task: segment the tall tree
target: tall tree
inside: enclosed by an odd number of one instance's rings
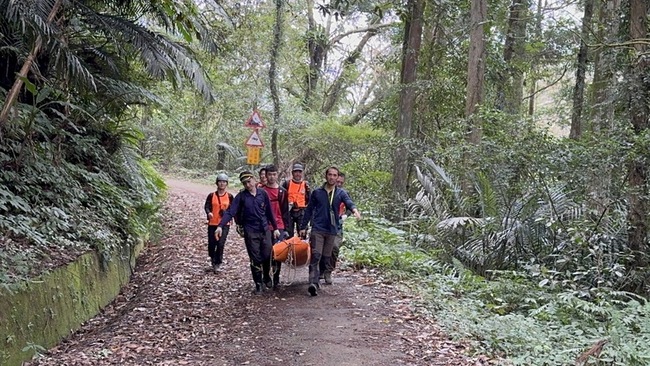
[[[630,0],[629,13],[630,17],[629,28],[630,42],[633,46],[634,51],[630,73],[630,77],[632,84],[629,107],[631,124],[637,145],[643,136],[647,136],[650,126],[649,120],[650,116],[650,61],[648,57],[647,26],[648,7],[647,0]],[[628,172],[627,177],[630,190],[628,197],[629,202],[628,225],[628,239],[630,247],[635,253],[635,264],[637,268],[647,267],[648,233],[649,197],[648,186],[650,182],[648,178],[648,166],[650,158],[647,147],[632,155],[628,164]]]
[[[592,113],[590,126],[593,132],[597,133],[607,130],[612,126],[614,115],[614,92],[616,81],[615,75],[616,55],[618,51],[614,48],[606,46],[609,44],[617,43],[620,25],[618,14],[619,14],[621,5],[621,0],[601,0],[598,7],[597,36],[599,43],[595,49],[594,56],[594,72],[591,97],[590,102]]]
[[[571,120],[571,127],[569,137],[572,139],[579,139],[582,134],[582,114],[584,101],[585,79],[586,71],[587,67],[588,49],[587,45],[591,36],[591,27],[593,12],[594,0],[584,0],[584,13],[582,23],[580,45],[577,59],[576,78],[573,93],[573,102]]]
[[[470,12],[471,19],[470,42],[467,78],[467,93],[465,115],[469,123],[468,128],[467,141],[473,144],[479,144],[481,139],[481,127],[479,119],[474,116],[479,107],[482,103],[484,98],[484,87],[486,58],[486,48],[484,36],[484,26],[487,15],[487,5],[485,0],[472,0]]]
[[[416,96],[416,86],[418,58],[421,45],[423,22],[422,16],[425,8],[425,0],[409,0],[407,4],[408,18],[404,24],[404,39],[402,51],[402,62],[400,82],[399,116],[395,134],[398,140],[398,145],[395,150],[392,180],[392,190],[398,197],[397,204],[401,204],[402,199],[406,196],[408,189],[408,176],[410,164],[409,141],[411,134]],[[394,220],[402,217],[402,210],[396,206]]]
[[[620,63],[616,59],[621,51],[615,47],[611,47],[607,45],[619,43],[620,20],[619,19],[621,0],[601,0],[595,5],[598,19],[595,23],[597,28],[595,34],[597,41],[593,50],[594,67],[593,80],[589,97],[589,118],[584,120],[588,123],[588,128],[596,140],[604,141],[611,137],[614,130],[616,90],[618,82],[615,76]],[[619,178],[614,172],[618,172],[618,167],[614,168],[609,161],[605,160],[596,161],[597,167],[589,172],[588,186],[589,198],[587,202],[589,207],[600,212],[604,212],[611,201],[612,195],[611,191],[612,183]]]
[[[526,36],[526,26],[528,19],[528,2],[525,0],[513,0],[509,10],[508,28],[506,34],[503,54],[503,58],[505,65],[505,70],[501,77],[501,81],[497,86],[497,108],[511,114],[515,114],[519,113],[523,97],[523,67],[522,63],[524,59]]]
[[[539,60],[535,56],[531,62],[528,83],[529,83],[528,115],[531,116],[534,114],[537,89],[538,73]],[[534,42],[541,42],[542,38],[543,7],[544,9],[543,0],[538,0],[535,19],[534,36]]]
[[[277,84],[277,67],[278,57],[281,45],[283,25],[283,14],[284,0],[275,0],[275,22],[273,36],[273,41],[271,45],[271,49],[269,73],[269,78],[270,92],[273,103],[273,110],[274,124],[272,134],[272,150],[274,165],[279,167],[280,159],[277,142],[278,138],[278,124],[280,123],[281,109],[279,92]]]
[[[358,58],[361,57],[363,49],[368,42],[377,32],[377,28],[370,28],[364,35],[355,48],[344,60],[342,65],[342,69],[340,73],[328,90],[320,112],[328,115],[334,108],[339,101],[344,90],[345,85],[348,81],[355,65],[356,65]]]
[[[308,110],[312,108],[312,99],[316,89],[322,70],[327,51],[327,31],[315,21],[314,12],[315,7],[314,0],[307,0],[307,12],[308,26],[306,38],[309,61],[308,70],[305,76],[305,88],[303,104],[304,108]]]

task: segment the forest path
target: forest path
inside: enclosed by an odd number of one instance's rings
[[[307,292],[307,268],[290,270],[285,266],[282,271],[282,286],[277,290],[255,296],[243,240],[234,231],[228,236],[221,273],[212,274],[207,254],[207,231],[203,209],[205,198],[215,187],[168,178],[169,193],[163,214],[163,236],[159,244],[148,246],[139,258],[131,281],[114,301],[105,308],[101,314],[87,322],[82,328],[38,360],[32,361],[30,365],[330,365],[482,365],[482,361],[472,360],[462,354],[463,347],[450,341],[439,332],[432,319],[417,312],[415,298],[384,281],[377,272],[336,270],[333,286],[322,286],[318,296],[310,297]]]

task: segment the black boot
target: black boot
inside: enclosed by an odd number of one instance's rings
[[[312,283],[312,284],[309,285],[308,290],[308,291],[311,296],[316,296],[318,295],[317,291],[318,289],[317,285]]]

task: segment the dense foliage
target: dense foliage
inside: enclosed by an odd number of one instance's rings
[[[588,364],[611,365],[647,365],[650,359],[646,345],[650,338],[650,305],[645,299],[631,293],[602,287],[591,291],[578,285],[574,286],[570,280],[551,286],[540,278],[546,275],[535,271],[492,271],[490,281],[475,274],[458,260],[446,261],[438,249],[413,245],[413,241],[421,239],[419,235],[394,228],[385,220],[368,219],[358,223],[347,222],[345,228],[345,242],[342,252],[346,259],[358,269],[379,268],[386,273],[385,283],[393,281],[396,286],[407,286],[419,292],[422,298],[412,305],[436,317],[440,325],[455,338],[471,341],[477,353],[487,353],[506,358],[507,364],[548,366],[573,364],[577,356],[602,340],[608,340],[597,362],[593,358]],[[576,272],[575,276],[582,277],[582,273]]]
[[[117,247],[129,247],[152,232],[164,184],[149,163],[142,159],[137,149],[142,134],[132,126],[133,106],[160,101],[146,87],[152,78],[167,79],[176,85],[187,77],[208,101],[213,95],[204,73],[186,43],[154,30],[159,25],[184,36],[185,42],[200,38],[205,49],[216,50],[215,39],[203,26],[206,14],[200,14],[193,2],[156,1],[152,2],[124,1],[111,2],[44,0],[40,1],[0,1],[0,57],[3,67],[0,73],[0,92],[3,102],[0,130],[0,281],[6,287],[73,259],[84,251],[96,250],[106,262]]]

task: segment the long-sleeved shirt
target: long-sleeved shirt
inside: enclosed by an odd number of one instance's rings
[[[275,230],[277,229],[277,224],[272,211],[270,201],[267,193],[263,189],[258,188],[254,197],[249,191],[245,190],[240,191],[235,197],[229,208],[224,213],[219,226],[223,227],[233,218],[240,217],[242,222],[238,222],[238,225],[243,225],[245,231],[252,233],[263,233],[267,230],[269,225]],[[239,211],[241,215],[238,216]]]
[[[284,230],[288,227],[289,223],[289,208],[287,191],[281,186],[274,188],[265,185],[262,187],[266,192],[269,197],[271,203],[271,207],[279,230]]]
[[[325,189],[323,184],[323,186],[313,191],[310,197],[309,203],[304,213],[303,219],[301,223],[301,229],[306,229],[310,221],[312,222],[312,231],[336,235],[341,227],[340,220],[339,209],[342,202],[348,210],[354,210],[356,207],[346,191],[341,188],[335,187],[330,195]]]

